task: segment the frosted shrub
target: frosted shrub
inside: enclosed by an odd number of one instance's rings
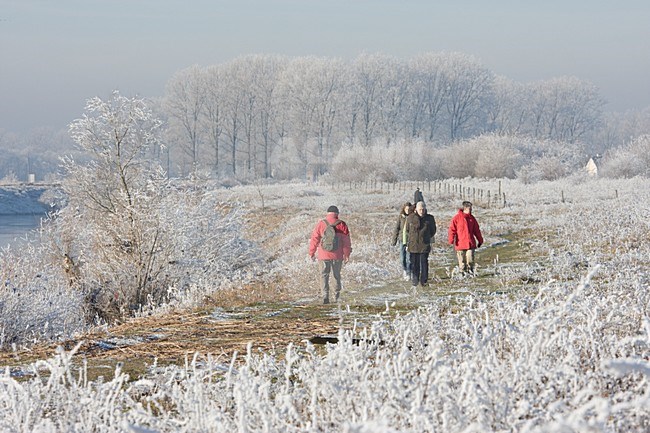
[[[485,135],[469,140],[475,143],[477,155],[474,177],[493,178],[512,178],[522,163],[522,157],[520,152],[517,148],[517,144],[518,138],[510,136]]]
[[[474,138],[456,141],[442,148],[436,147],[431,143],[414,140],[400,140],[386,144],[377,143],[372,145],[349,144],[342,147],[335,157],[330,171],[334,178],[343,181],[355,181],[372,180],[387,181],[477,177],[482,178],[518,178],[527,183],[543,180],[556,180],[584,166],[582,145],[546,140],[534,139],[529,137],[516,135],[483,134]]]
[[[378,143],[368,146],[357,144],[343,146],[333,160],[331,172],[334,178],[340,181],[352,181],[375,180],[387,182],[406,180],[437,179],[441,177],[441,168],[442,163],[431,144],[420,141],[399,140],[386,145]]]
[[[603,162],[598,172],[603,176],[613,178],[631,178],[644,172],[645,168],[642,162],[638,158],[638,156],[626,150],[619,150],[619,151],[606,158]]]
[[[602,162],[599,173],[606,177],[617,178],[630,178],[636,176],[646,176],[650,175],[650,170],[647,168],[650,163],[650,135],[643,135],[636,138],[624,147],[608,151]]]
[[[217,290],[222,283],[236,278],[238,274],[260,260],[259,248],[242,237],[238,206],[227,205],[215,194],[191,187],[187,189],[168,186],[164,194],[159,197],[156,203],[138,211],[138,217],[126,226],[113,219],[100,223],[90,220],[81,226],[73,208],[67,207],[52,221],[47,242],[54,265],[63,268],[63,257],[70,257],[72,269],[67,270],[66,282],[74,289],[84,294],[88,320],[101,319],[110,321],[143,309],[150,310],[162,304],[181,302],[189,306],[187,296],[190,291],[196,293],[192,297],[195,301]],[[127,239],[121,234],[130,234]]]
[[[442,178],[442,168],[445,162],[439,156],[436,148],[434,144],[423,141],[414,141],[398,141],[390,144],[389,148],[390,152],[387,158],[396,172],[398,180],[420,180],[427,179],[432,180]]]
[[[19,250],[9,249],[0,252],[0,275],[2,283],[0,287],[0,349],[7,349],[11,347],[46,340],[60,340],[70,338],[76,333],[85,330],[83,297],[76,291],[71,289],[67,284],[62,267],[52,265],[43,257],[48,257],[48,250],[40,243],[32,238],[32,242],[24,241]]]
[[[568,169],[558,157],[544,156],[535,160],[529,164],[523,166],[516,170],[516,177],[524,183],[530,183],[545,180],[556,180],[566,176],[568,173]]]
[[[535,182],[541,180],[554,180],[565,176],[572,169],[579,167],[583,164],[579,146],[550,140],[539,140],[524,136],[512,135],[485,134],[472,138],[454,143],[445,148],[441,156],[445,163],[444,173],[446,177],[514,178],[516,176],[526,183]]]
[[[475,172],[478,155],[477,149],[474,142],[468,141],[458,141],[438,151],[437,156],[440,160],[444,162],[442,174],[444,178],[464,178],[473,176]]]

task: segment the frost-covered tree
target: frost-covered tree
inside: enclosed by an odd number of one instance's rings
[[[350,92],[354,97],[348,105],[350,111],[348,115],[350,125],[359,126],[350,129],[358,131],[355,138],[365,145],[370,145],[380,132],[382,116],[381,110],[384,103],[384,93],[386,89],[386,74],[393,60],[387,56],[362,54],[354,62],[352,66],[352,77]]]
[[[442,67],[445,53],[427,53],[416,57],[409,62],[408,68],[410,72],[411,98],[410,111],[411,129],[410,134],[414,137],[422,137],[429,141],[433,141],[441,121],[441,113],[450,88],[446,82],[446,78],[443,74]]]
[[[302,166],[303,175],[308,172],[319,175],[323,173],[333,154],[333,141],[334,128],[339,117],[339,106],[344,85],[343,76],[343,66],[340,61],[311,57],[294,59],[286,68],[281,78],[280,89],[280,97],[282,105],[287,112],[290,134]]]
[[[109,321],[186,296],[193,290],[205,294],[217,289],[221,281],[232,276],[233,272],[255,260],[256,249],[242,239],[235,213],[230,206],[224,206],[208,191],[194,184],[180,185],[167,180],[157,161],[146,157],[150,148],[159,145],[160,122],[142,99],[124,97],[115,91],[107,101],[95,97],[88,102],[84,116],[71,124],[70,132],[77,145],[89,155],[90,163],[82,164],[69,157],[64,162],[67,175],[63,187],[68,197],[68,203],[53,222],[53,233],[47,241],[53,256],[65,262],[70,286],[84,294],[89,319],[96,317]]]
[[[385,143],[394,142],[400,138],[404,137],[407,125],[411,123],[406,117],[408,111],[410,83],[408,79],[407,67],[405,63],[393,58],[389,58],[383,76],[383,88],[381,95],[379,110],[382,126],[378,133]]]
[[[206,69],[206,95],[203,116],[203,125],[208,139],[206,140],[211,148],[213,159],[213,170],[215,175],[220,174],[221,153],[221,141],[223,133],[224,124],[225,99],[224,95],[226,82],[223,76],[223,67],[216,65]]]
[[[533,96],[530,108],[531,112],[532,132],[535,137],[574,143],[597,126],[602,112],[604,101],[600,96],[598,90],[593,84],[574,77],[561,77],[533,84]]]
[[[160,124],[142,99],[125,97],[114,91],[109,99],[92,98],[88,101],[85,114],[70,125],[70,134],[79,148],[87,153],[90,159],[89,164],[80,164],[70,158],[63,160],[66,176],[63,187],[68,197],[69,204],[62,212],[59,244],[62,255],[73,261],[70,266],[82,273],[89,304],[99,315],[106,315],[109,310],[137,309],[155,291],[158,278],[164,266],[159,253],[166,228],[157,217],[156,207],[162,199],[163,187],[163,174],[158,163],[144,158],[149,148],[158,144]]]
[[[207,90],[205,73],[199,66],[195,65],[177,73],[167,84],[166,95],[166,103],[169,116],[169,122],[171,130],[177,130],[180,135],[178,141],[185,154],[189,159],[194,171],[198,168],[200,160],[200,149],[202,128],[200,123],[206,102],[206,94]]]
[[[241,64],[240,76],[242,93],[241,108],[242,143],[246,147],[241,151],[245,157],[243,163],[247,175],[254,177],[263,177],[263,174],[270,173],[269,162],[269,156],[273,149],[273,125],[276,108],[276,100],[275,91],[278,84],[278,76],[282,73],[284,62],[281,58],[274,56],[249,56],[238,60]]]
[[[487,121],[486,130],[500,134],[517,135],[524,133],[529,107],[527,106],[530,95],[529,88],[525,84],[519,83],[502,76],[496,76],[493,88],[493,97],[487,115]]]
[[[230,171],[232,175],[237,175],[237,167],[239,147],[243,139],[244,124],[243,111],[245,106],[247,94],[247,83],[243,80],[247,75],[246,69],[247,63],[246,58],[238,58],[227,64],[224,69],[224,77],[227,83],[224,94],[225,109],[224,126],[223,131],[226,137],[230,154]]]
[[[491,98],[493,82],[494,78],[492,72],[485,67],[474,58],[460,53],[451,53],[445,57],[442,67],[445,82],[448,89],[448,93],[445,103],[449,124],[449,139],[454,140],[462,137],[469,131],[474,133],[477,128],[480,133],[483,128],[483,117],[487,108],[488,102]]]
[[[259,136],[255,159],[255,174],[259,177],[270,178],[272,173],[272,157],[276,147],[280,140],[277,134],[282,128],[277,124],[282,122],[283,116],[278,116],[278,112],[284,109],[280,106],[278,94],[279,79],[286,67],[287,62],[284,58],[272,56],[262,58],[261,71],[255,83],[255,90],[258,96],[257,128]]]
[[[642,110],[632,110],[624,112],[610,112],[606,113],[602,116],[601,127],[597,129],[591,136],[591,154],[603,154],[607,151],[619,147],[624,146],[634,139],[642,135],[650,134],[650,106]]]

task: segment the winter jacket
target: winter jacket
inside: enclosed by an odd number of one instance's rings
[[[458,212],[451,220],[448,232],[448,236],[449,244],[454,245],[456,250],[464,250],[475,249],[483,244],[483,238],[477,221],[471,213],[465,214],[461,208]]]
[[[414,206],[419,202],[424,202],[424,199],[422,191],[418,188],[414,193],[414,200],[413,204]]]
[[[326,221],[320,220],[313,229],[310,240],[309,249],[309,256],[313,258],[316,253],[318,260],[347,260],[351,252],[351,244],[350,233],[348,227],[344,221],[340,221],[335,227],[336,235],[338,239],[338,248],[334,251],[327,251],[321,248],[321,239],[327,226]],[[325,219],[331,224],[335,222],[338,218],[337,213],[329,212]]]
[[[421,217],[416,211],[408,215],[406,223],[407,238],[407,248],[410,253],[429,253],[431,249],[431,244],[433,241],[436,230],[436,225],[434,217],[432,215],[426,214]]]
[[[398,244],[398,240],[400,241],[399,245],[403,245],[405,240],[404,233],[404,228],[407,219],[407,215],[401,212],[395,225],[391,245],[395,246]]]

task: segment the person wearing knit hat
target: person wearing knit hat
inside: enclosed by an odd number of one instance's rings
[[[330,292],[329,277],[332,273],[336,284],[335,291],[335,301],[339,300],[342,287],[341,275],[342,265],[348,262],[352,248],[351,247],[350,231],[346,223],[339,219],[339,210],[337,206],[332,205],[327,208],[327,215],[316,224],[312,232],[309,244],[309,257],[314,261],[318,258],[320,273],[320,283],[322,291],[324,304],[330,304]]]

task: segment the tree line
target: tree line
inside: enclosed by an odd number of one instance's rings
[[[425,53],[404,61],[382,55],[361,55],[349,63],[339,59],[308,57],[292,58],[264,55],[241,57],[227,63],[205,67],[193,66],[179,72],[169,80],[160,110],[167,122],[166,139],[181,176],[200,169],[216,175],[237,175],[257,177],[287,177],[320,175],[328,171],[335,155],[343,144],[365,147],[396,142],[424,141],[435,148],[485,133],[522,136],[563,142],[568,146],[579,146],[601,123],[605,102],[594,85],[574,77],[563,77],[527,84],[521,84],[496,75],[473,57],[464,53]]]
[[[161,144],[150,150],[149,158],[157,160],[170,177],[213,177],[239,180],[265,178],[315,178],[336,169],[340,155],[359,154],[391,153],[396,146],[413,155],[422,145],[427,156],[479,137],[506,137],[505,141],[517,142],[522,158],[504,174],[512,177],[516,168],[532,163],[536,152],[530,152],[530,143],[562,148],[564,153],[581,156],[570,161],[563,157],[564,171],[576,168],[577,161],[584,165],[589,155],[602,154],[625,145],[641,135],[650,133],[650,108],[638,112],[618,113],[604,112],[605,102],[594,84],[575,77],[561,77],[529,83],[520,83],[495,74],[473,57],[462,53],[430,52],[404,60],[378,54],[364,54],[350,61],[335,58],[256,55],[241,57],[225,63],[202,67],[194,65],[178,72],[168,81],[164,95],[147,101],[158,118],[164,122]],[[37,181],[62,174],[58,158],[74,152],[72,140],[60,132],[39,130],[22,137],[0,130],[0,144],[5,151],[0,160],[0,178],[6,182],[26,181],[29,173],[35,173]],[[390,175],[414,177],[458,176],[470,170],[456,171],[447,167],[443,170],[427,169],[428,173],[410,174],[403,168]]]

